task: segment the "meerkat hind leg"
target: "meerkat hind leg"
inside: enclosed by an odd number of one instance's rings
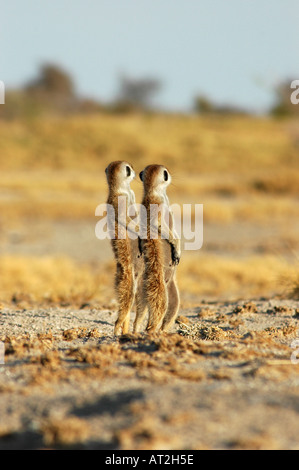
[[[168,299],[168,295],[166,286],[163,286],[160,290],[159,294],[157,296],[149,295],[148,298],[149,317],[148,320],[147,329],[146,327],[148,333],[153,333],[157,331],[160,323],[164,317],[167,310]]]

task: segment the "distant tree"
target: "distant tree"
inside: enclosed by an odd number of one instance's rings
[[[206,113],[210,113],[214,111],[215,109],[213,103],[206,97],[202,95],[198,95],[200,96],[195,97],[194,104],[194,108],[196,112],[205,114]]]
[[[161,86],[161,82],[154,78],[142,78],[138,79],[121,76],[120,80],[119,89],[118,95],[116,101],[116,108],[123,108],[128,107],[128,109],[133,108],[137,108],[146,109],[150,108],[151,104],[152,97],[160,90]]]
[[[299,116],[299,104],[296,105],[291,102],[291,94],[295,90],[291,89],[291,85],[292,79],[284,81],[278,85],[274,90],[276,101],[274,105],[270,110],[270,114],[276,117]]]
[[[35,118],[46,114],[67,115],[75,113],[88,114],[110,111],[109,105],[106,107],[96,100],[89,98],[77,96],[72,78],[68,73],[58,66],[54,64],[42,64],[36,77],[24,85],[21,89],[7,90],[6,97],[7,104],[0,107],[0,119]]]
[[[236,106],[230,105],[218,105],[214,104],[211,100],[203,95],[200,95],[194,98],[194,108],[195,112],[202,114],[211,114],[234,115],[244,115],[249,113],[247,111]]]
[[[50,64],[43,64],[40,69],[40,73],[38,77],[30,82],[25,86],[25,90],[29,92],[33,92],[42,93],[49,95],[60,95],[66,97],[74,97],[74,85],[72,80],[69,74],[56,65]]]

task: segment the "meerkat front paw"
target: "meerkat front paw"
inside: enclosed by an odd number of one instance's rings
[[[139,252],[138,257],[140,258],[143,254],[142,240],[139,236],[138,238],[138,246]]]
[[[174,265],[178,265],[180,261],[180,254],[175,246],[176,245],[171,244],[171,252],[172,264]]]

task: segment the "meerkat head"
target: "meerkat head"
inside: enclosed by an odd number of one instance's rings
[[[151,190],[151,189],[156,191],[165,190],[167,186],[171,183],[171,176],[167,168],[162,165],[157,165],[156,164],[147,166],[144,170],[139,173],[140,178],[143,183],[145,191]]]
[[[109,164],[105,170],[107,181],[110,188],[114,188],[116,190],[119,188],[129,186],[131,182],[135,177],[135,172],[131,164],[125,161],[114,161]]]

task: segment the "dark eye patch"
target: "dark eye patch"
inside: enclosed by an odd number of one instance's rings
[[[168,173],[165,169],[164,172],[164,181],[168,181]]]
[[[126,166],[126,172],[128,178],[131,174],[131,170],[129,166]]]
[[[143,172],[142,170],[139,174],[140,180],[143,181]]]

